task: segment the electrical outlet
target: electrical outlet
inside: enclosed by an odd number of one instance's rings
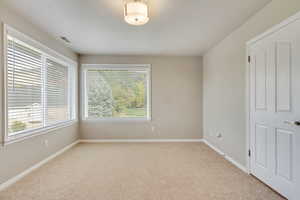
[[[155,130],[155,127],[153,125],[151,128],[152,132],[156,131]]]
[[[47,148],[49,145],[49,141],[48,140],[44,140],[44,144]]]

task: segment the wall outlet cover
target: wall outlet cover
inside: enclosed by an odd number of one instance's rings
[[[48,140],[44,140],[44,144],[47,148],[49,145],[49,141]]]

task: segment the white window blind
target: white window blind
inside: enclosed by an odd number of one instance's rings
[[[68,92],[69,82],[68,67],[62,65],[49,59],[48,58],[46,62],[47,68],[47,75],[46,79],[47,81],[46,86],[47,102],[46,113],[47,111],[46,119],[46,123],[49,125],[61,122],[70,119],[69,102],[69,90]]]
[[[30,129],[43,127],[43,123],[42,118],[43,114],[42,99],[42,55],[25,44],[11,37],[8,37],[7,48],[7,85],[8,127],[9,134],[14,134],[14,133]]]
[[[150,115],[150,86],[149,82],[150,70],[148,67],[132,68],[134,67],[111,68],[107,67],[105,68],[97,67],[95,68],[88,68],[85,72],[85,118],[95,118],[102,119],[117,118],[121,119],[128,118],[136,118],[149,119]]]
[[[19,136],[24,136],[29,135],[37,130],[41,130],[62,124],[75,119],[74,90],[75,84],[74,80],[75,72],[72,67],[64,62],[50,56],[11,35],[8,34],[6,40],[7,47],[6,52],[6,127],[7,137],[15,138]]]

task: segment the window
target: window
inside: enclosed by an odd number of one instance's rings
[[[11,140],[30,135],[36,132],[66,123],[75,119],[74,93],[75,93],[74,87],[75,83],[74,81],[75,75],[74,65],[61,60],[56,57],[50,56],[34,46],[35,42],[27,38],[9,27],[6,27],[6,54],[5,58],[6,62],[5,75],[6,92],[5,93],[6,99],[5,103],[6,117],[6,135],[5,140]]]
[[[49,125],[58,123],[62,121],[66,121],[71,118],[70,111],[72,109],[69,105],[69,76],[68,67],[67,67],[49,59],[46,59],[47,73],[46,82],[47,80],[46,87],[46,100],[47,104],[46,109],[46,124]]]
[[[150,66],[145,65],[139,66],[110,65],[106,66],[100,65],[98,66],[84,65],[83,69],[84,91],[84,104],[83,119],[143,119],[150,120]]]

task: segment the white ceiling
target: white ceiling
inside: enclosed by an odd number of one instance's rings
[[[146,55],[150,54],[155,55],[200,55],[231,32],[271,0],[149,0],[150,14],[150,20],[148,24],[139,27],[131,26],[125,23],[123,19],[123,0],[0,0],[39,27],[56,37],[65,36],[72,42],[71,47],[75,52],[82,54],[142,54]]]

